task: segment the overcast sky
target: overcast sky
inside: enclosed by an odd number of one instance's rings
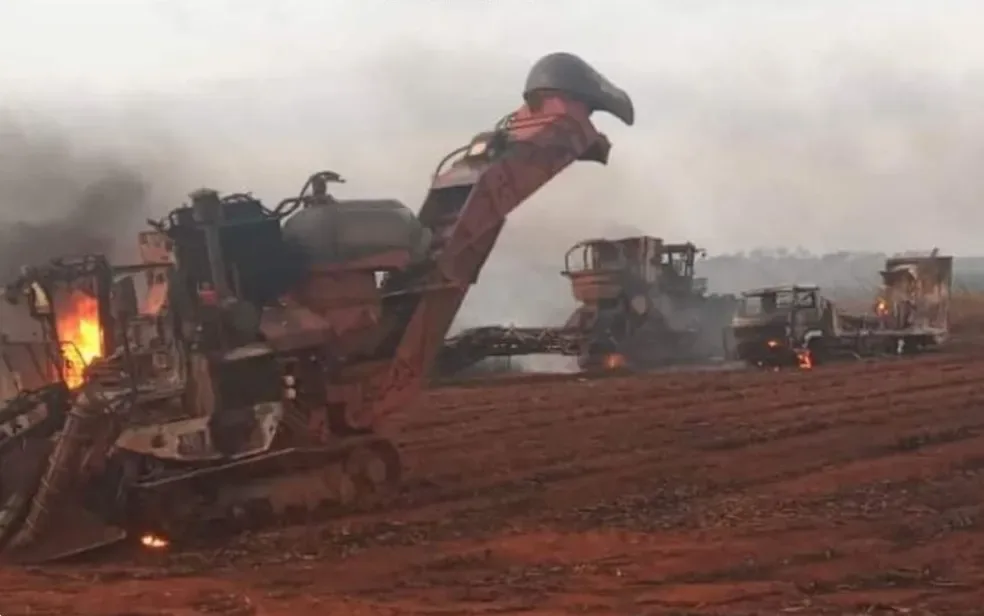
[[[509,0],[118,0],[3,0],[0,4],[0,107],[23,132],[60,130],[71,135],[73,149],[107,149],[153,176],[157,210],[167,208],[200,184],[228,191],[251,189],[272,200],[295,191],[310,170],[332,168],[350,179],[342,194],[396,196],[416,208],[426,189],[426,179],[439,157],[516,106],[527,69],[539,56],[558,49],[578,53],[636,99],[637,125],[628,129],[609,118],[597,120],[615,144],[608,168],[585,164],[559,178],[512,219],[504,240],[514,262],[559,263],[567,245],[582,237],[637,231],[677,240],[692,239],[714,252],[783,245],[821,250],[871,248],[886,250],[939,247],[961,254],[982,253],[984,170],[984,4],[978,0],[844,0],[637,1]],[[52,215],[62,204],[23,207],[0,180],[0,197],[7,217]],[[0,148],[7,165],[20,155]]]

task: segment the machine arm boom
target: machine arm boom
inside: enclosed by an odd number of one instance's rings
[[[575,356],[581,352],[581,333],[575,329],[543,327],[539,328],[530,327],[524,328],[489,326],[465,330],[445,341],[436,361],[437,374],[449,375],[462,370],[488,357],[507,357],[540,354]]]
[[[470,285],[475,282],[502,229],[507,215],[574,161],[588,160],[607,164],[611,143],[595,128],[590,118],[593,111],[608,111],[630,126],[634,121],[634,111],[630,97],[573,54],[555,53],[540,59],[529,72],[524,93],[525,104],[499,124],[494,131],[478,134],[458,160],[435,176],[418,218],[432,231],[431,266],[411,285],[417,292],[416,304],[408,313],[392,363],[363,393],[361,403],[346,407],[346,423],[355,428],[369,428],[377,418],[406,406],[420,389],[431,368]]]

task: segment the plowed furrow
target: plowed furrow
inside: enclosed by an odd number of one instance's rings
[[[246,613],[303,616],[332,612],[358,614],[487,613],[710,614],[975,614],[984,602],[984,504],[984,355],[966,351],[825,366],[806,371],[671,372],[592,379],[515,379],[488,387],[445,387],[428,392],[417,407],[395,421],[409,473],[401,492],[385,507],[323,524],[286,528],[242,537],[222,551],[165,556],[134,570],[122,566],[100,578],[91,570],[63,568],[51,579],[0,572],[0,612],[115,615],[129,606],[101,607],[107,596],[138,596],[163,614],[241,609]]]

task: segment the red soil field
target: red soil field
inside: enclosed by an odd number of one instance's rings
[[[654,374],[598,379],[514,379],[484,386],[440,388],[429,393],[394,426],[408,469],[403,491],[380,509],[322,524],[244,536],[218,550],[149,555],[93,564],[0,571],[0,614],[87,616],[291,615],[602,614],[730,615],[799,614],[984,614],[984,411],[984,354],[972,350],[776,373],[747,371]]]

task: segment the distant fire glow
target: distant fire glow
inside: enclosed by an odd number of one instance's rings
[[[799,368],[804,369],[811,369],[813,366],[813,360],[812,353],[808,350],[797,351],[797,356],[798,364]]]
[[[152,534],[146,534],[141,537],[141,544],[145,547],[152,549],[161,549],[165,548],[170,544],[166,538]]]
[[[625,367],[625,357],[622,355],[617,353],[607,354],[604,360],[605,369],[612,370],[619,369]]]
[[[68,386],[74,389],[82,386],[84,369],[93,360],[102,355],[102,340],[99,317],[99,307],[97,299],[83,292],[75,290],[61,301],[56,314],[56,329],[65,359],[65,379]]]

